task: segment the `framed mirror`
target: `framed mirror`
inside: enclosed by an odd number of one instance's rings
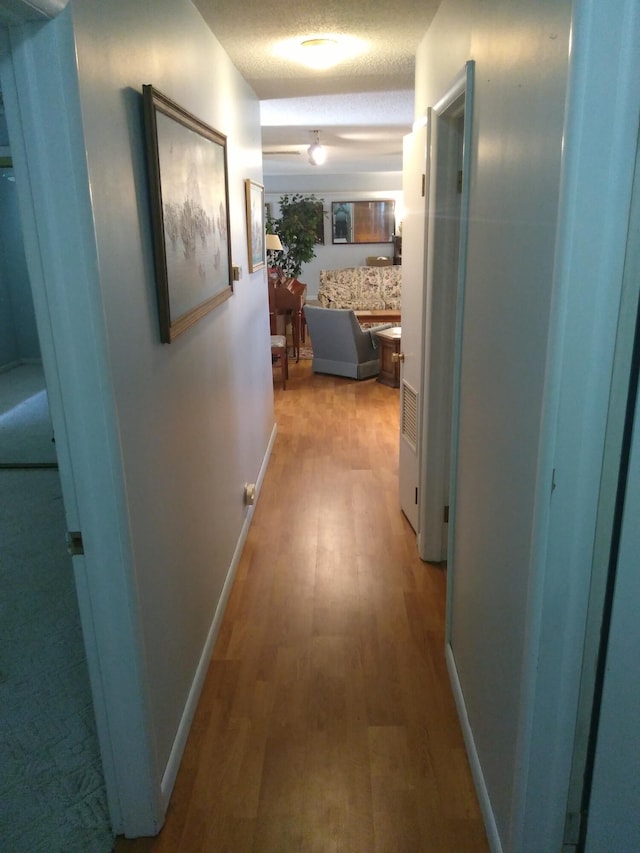
[[[333,244],[370,243],[392,243],[395,229],[395,200],[375,200],[332,202],[331,214],[332,240]]]

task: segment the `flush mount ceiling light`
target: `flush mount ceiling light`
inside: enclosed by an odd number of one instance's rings
[[[367,46],[365,42],[354,37],[326,33],[299,37],[281,42],[275,46],[274,51],[280,58],[294,61],[314,70],[323,71],[352,58],[364,52]]]
[[[326,149],[320,144],[319,137],[319,131],[315,130],[314,132],[314,141],[307,150],[309,157],[309,163],[312,165],[323,165],[326,159]]]
[[[340,61],[341,56],[337,40],[330,38],[313,38],[304,40],[300,43],[301,55],[301,60],[304,56],[304,63],[309,67],[319,70],[324,70],[334,66]]]

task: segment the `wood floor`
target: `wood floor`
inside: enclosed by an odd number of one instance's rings
[[[278,436],[187,745],[164,827],[157,839],[119,840],[117,853],[193,853],[197,851],[275,853],[481,853],[488,849],[447,675],[444,654],[445,570],[418,559],[414,534],[398,507],[398,391],[369,380],[363,382],[312,375],[309,360],[291,364],[286,392],[275,381]]]

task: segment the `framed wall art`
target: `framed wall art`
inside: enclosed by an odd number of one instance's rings
[[[234,289],[231,256],[226,136],[206,124],[150,85],[143,85],[143,98],[147,159],[149,180],[160,333],[162,342],[169,343],[231,295]]]
[[[332,243],[381,243],[392,242],[395,229],[395,202],[391,200],[368,200],[366,201],[342,201],[332,202],[331,216],[332,220]]]
[[[250,273],[265,267],[265,217],[264,186],[249,179],[245,179],[245,186],[247,229],[248,260]]]

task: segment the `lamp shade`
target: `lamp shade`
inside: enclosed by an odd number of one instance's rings
[[[283,247],[279,237],[277,234],[266,234],[266,251],[282,251]]]

